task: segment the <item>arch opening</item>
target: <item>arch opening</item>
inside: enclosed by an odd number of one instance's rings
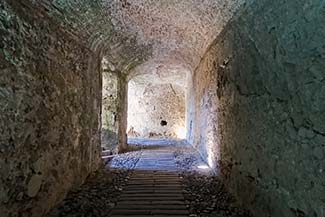
[[[185,135],[186,129],[185,125],[186,115],[186,87],[180,85],[167,78],[160,79],[154,76],[146,75],[140,75],[131,79],[128,84],[128,121],[127,134],[130,139],[138,138],[145,139],[185,139]]]

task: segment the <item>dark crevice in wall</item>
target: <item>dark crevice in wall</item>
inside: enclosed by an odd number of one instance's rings
[[[325,132],[321,132],[316,130],[312,128],[311,130],[316,134],[320,135],[324,137],[325,137]]]

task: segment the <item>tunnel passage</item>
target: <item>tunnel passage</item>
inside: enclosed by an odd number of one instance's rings
[[[176,93],[183,88],[185,103],[176,107],[183,108],[187,141],[218,175],[224,184],[240,203],[257,216],[283,216],[287,217],[308,216],[324,217],[324,162],[325,158],[324,79],[324,39],[325,5],[323,0],[259,0],[154,1],[148,0],[91,0],[82,1],[46,0],[1,0],[0,6],[0,210],[3,217],[22,216],[42,216],[66,197],[67,193],[81,186],[87,178],[101,167],[101,135],[106,124],[104,111],[108,107],[104,102],[102,58],[106,58],[109,71],[117,76],[117,100],[107,102],[111,108],[116,108],[116,116],[111,113],[108,119],[117,123],[117,138],[108,136],[109,146],[114,143],[120,153],[128,151],[127,137],[128,127],[128,104],[133,101],[128,99],[128,84],[136,77],[143,76],[147,79],[164,81],[164,89]],[[163,116],[153,119],[160,130],[174,126],[173,121]],[[161,126],[162,121],[166,121],[167,125]]]

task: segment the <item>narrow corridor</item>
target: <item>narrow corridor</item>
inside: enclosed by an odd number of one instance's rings
[[[80,217],[139,216],[243,217],[325,217],[325,26],[325,0],[55,0],[0,0],[0,217]]]

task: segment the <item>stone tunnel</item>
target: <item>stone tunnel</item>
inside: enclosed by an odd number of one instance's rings
[[[325,0],[93,0],[0,0],[0,217],[116,216],[162,216],[302,217],[325,217]]]

